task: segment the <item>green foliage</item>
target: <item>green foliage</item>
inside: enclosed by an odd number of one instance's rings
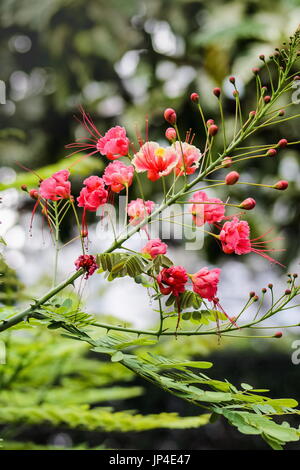
[[[0,304],[9,305],[15,305],[16,301],[21,295],[24,288],[23,284],[19,280],[17,276],[15,271],[7,265],[3,257],[0,254]]]
[[[139,396],[145,391],[140,387],[128,384],[134,377],[134,373],[118,364],[96,360],[95,356],[88,354],[89,346],[83,342],[65,341],[52,332],[38,328],[34,333],[34,329],[22,336],[15,333],[3,335],[7,351],[7,365],[0,367],[0,422],[4,438],[3,449],[16,448],[32,448],[30,443],[11,443],[6,441],[6,427],[9,436],[17,437],[20,423],[28,430],[33,426],[47,424],[53,427],[63,426],[68,429],[73,429],[93,431],[97,430],[126,432],[131,431],[143,431],[160,428],[181,429],[201,426],[207,423],[210,418],[209,414],[199,416],[182,418],[175,413],[166,413],[142,415],[134,411],[115,411],[110,404]],[[140,345],[143,341],[125,337],[123,343],[118,343],[119,348]],[[121,352],[115,348],[114,354]],[[99,406],[102,402],[106,406]]]
[[[229,382],[212,379],[202,373],[195,373],[189,369],[194,368],[203,368],[208,367],[212,364],[199,362],[193,363],[189,361],[185,362],[168,359],[164,357],[147,353],[141,357],[123,352],[123,356],[119,361],[137,374],[168,392],[212,412],[214,416],[220,415],[227,419],[230,423],[243,433],[248,434],[259,434],[273,449],[279,449],[287,442],[298,441],[300,437],[300,430],[292,428],[286,423],[278,424],[273,420],[275,416],[281,416],[300,413],[296,408],[298,404],[294,399],[274,399],[261,395],[257,391],[247,384],[242,384],[241,391]],[[110,349],[109,354],[113,355],[116,350],[116,344],[124,342],[124,336],[114,334],[98,340],[89,342],[95,345],[94,350],[103,352]]]

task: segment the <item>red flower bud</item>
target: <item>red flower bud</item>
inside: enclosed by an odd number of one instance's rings
[[[251,118],[255,116],[257,115],[255,114],[257,114],[255,110],[253,110],[249,112],[249,117]]]
[[[221,89],[217,87],[213,89],[213,94],[218,98],[219,98],[221,93]]]
[[[229,78],[229,82],[233,84],[235,84],[236,79],[235,78],[234,76],[230,76]]]
[[[285,190],[287,189],[289,184],[288,181],[284,180],[281,180],[277,182],[273,187],[274,189],[281,190]]]
[[[278,142],[277,146],[281,148],[285,148],[287,146],[288,142],[286,139],[282,139]]]
[[[265,55],[261,54],[260,56],[259,54],[259,59],[263,61],[265,60]]]
[[[21,190],[25,192],[28,192],[28,189],[26,185],[24,184],[22,185],[21,186]]]
[[[228,173],[225,179],[225,183],[228,185],[233,185],[238,181],[240,176],[238,172],[234,171],[233,171],[229,173]]]
[[[246,199],[240,204],[240,207],[246,210],[252,210],[256,205],[256,201],[252,198],[250,197]]]
[[[38,191],[35,189],[31,189],[29,192],[30,197],[33,199],[38,199]]]
[[[195,103],[197,103],[199,100],[199,94],[194,92],[194,94],[193,92],[190,96],[191,101]]]
[[[208,131],[209,135],[211,136],[215,136],[217,134],[218,130],[219,129],[217,125],[212,124],[209,128]]]
[[[207,127],[211,127],[210,126],[216,123],[215,122],[213,119],[209,119],[208,121],[207,119],[206,125],[207,123]]]
[[[166,108],[164,112],[164,117],[167,122],[173,125],[176,123],[177,117],[175,110],[171,108]]]
[[[174,128],[170,127],[168,128],[167,128],[165,132],[165,137],[166,135],[167,140],[171,141],[176,140],[177,134],[176,135],[176,130]]]
[[[232,164],[233,163],[231,158],[229,157],[225,157],[222,162],[222,166],[226,168],[229,168]]]
[[[286,289],[285,291],[285,295],[290,295],[291,294],[291,290],[290,289]]]
[[[274,338],[281,338],[283,335],[283,333],[279,331],[274,334]]]
[[[277,150],[273,148],[269,149],[267,152],[267,156],[275,156],[277,154]]]
[[[270,102],[271,100],[271,96],[268,95],[264,97],[264,101],[266,104]]]
[[[285,109],[284,111],[283,109],[279,111],[278,114],[280,116],[284,116],[285,114]]]
[[[81,236],[82,238],[86,238],[88,235],[88,231],[86,230],[81,230]]]
[[[253,71],[254,75],[257,75],[259,73],[260,69],[256,67],[254,68],[252,68],[252,73]]]

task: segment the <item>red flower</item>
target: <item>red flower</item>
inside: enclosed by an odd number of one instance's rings
[[[107,166],[104,172],[103,179],[106,185],[111,187],[111,191],[118,193],[123,189],[127,187],[131,186],[133,178],[134,170],[134,166],[128,166],[123,163],[118,161],[114,161]]]
[[[70,173],[68,170],[60,170],[52,175],[52,176],[42,181],[41,186],[40,184],[39,192],[42,198],[50,200],[55,201],[63,199],[68,199],[70,196],[71,188],[71,184],[68,180]]]
[[[137,172],[142,172],[147,171],[147,176],[151,181],[155,181],[163,176],[170,174],[177,164],[179,159],[179,155],[173,147],[163,148],[158,143],[149,141],[145,143],[135,155],[132,162]]]
[[[76,149],[70,156],[79,152],[89,151],[88,156],[99,152],[103,155],[106,155],[108,159],[113,160],[128,154],[129,146],[130,142],[126,135],[126,131],[123,127],[117,126],[108,130],[104,136],[101,135],[89,115],[82,108],[80,109],[82,116],[81,123],[90,136],[88,138],[82,137],[75,142],[67,145],[66,148]]]
[[[162,294],[167,295],[171,293],[177,297],[181,293],[185,292],[185,286],[188,280],[188,276],[186,270],[181,266],[172,266],[169,268],[163,268],[157,277],[157,281],[159,285],[160,290]]]
[[[103,181],[100,177],[96,176],[90,176],[89,178],[85,179],[83,183],[86,187],[82,188],[79,196],[77,199],[79,207],[84,207],[84,209],[94,212],[102,205],[104,205],[107,201],[108,193],[106,189]]]
[[[218,282],[219,284],[219,277],[221,270],[217,268],[210,270],[205,266],[196,273],[191,276],[193,287],[194,292],[201,296],[201,297],[211,301],[216,297]]]
[[[153,258],[161,254],[166,254],[168,246],[164,243],[158,238],[159,239],[155,239],[149,240],[142,250],[142,253],[147,254],[148,254]]]
[[[239,255],[246,254],[251,252],[250,231],[250,227],[246,221],[241,221],[235,216],[232,221],[225,222],[220,233],[220,238],[222,245],[223,252],[227,254],[235,253]]]
[[[189,211],[192,213],[195,225],[200,226],[204,225],[206,223],[213,224],[211,223],[220,222],[224,218],[225,212],[225,208],[222,201],[217,198],[209,198],[204,191],[196,191],[193,195],[189,202],[194,203]]]
[[[91,255],[80,255],[75,262],[76,270],[83,268],[86,273],[85,278],[86,279],[92,275],[98,268],[99,267],[97,263],[96,264],[96,260],[95,256]]]

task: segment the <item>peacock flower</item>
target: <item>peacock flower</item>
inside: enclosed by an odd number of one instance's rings
[[[173,147],[163,148],[158,143],[149,141],[143,144],[139,151],[134,156],[132,162],[135,167],[137,172],[142,172],[147,171],[147,176],[151,181],[155,181],[163,176],[170,174],[177,164],[179,159],[179,156]]]

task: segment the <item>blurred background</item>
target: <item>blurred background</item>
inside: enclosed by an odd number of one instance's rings
[[[53,169],[65,167],[66,145],[83,134],[75,117],[81,104],[91,114],[99,130],[104,133],[112,125],[123,125],[134,138],[136,125],[144,132],[145,118],[149,118],[151,140],[164,141],[165,124],[163,114],[164,107],[175,107],[182,133],[191,128],[196,132],[195,144],[203,149],[204,134],[199,117],[189,99],[190,92],[198,91],[207,118],[219,119],[217,101],[211,91],[214,86],[222,86],[228,127],[233,126],[235,105],[227,77],[235,75],[245,110],[252,110],[255,102],[255,84],[252,68],[261,66],[258,54],[268,55],[296,30],[300,16],[300,0],[197,1],[179,0],[110,0],[43,0],[2,0],[0,7],[0,78],[6,85],[6,103],[0,105],[0,186],[2,202],[0,210],[0,234],[7,241],[0,269],[6,276],[0,292],[3,305],[24,301],[24,285],[31,296],[43,292],[49,283],[49,266],[52,262],[51,245],[46,226],[38,214],[35,218],[32,236],[28,233],[33,202],[18,188],[25,182],[30,188],[38,184],[34,175],[24,172],[20,165],[36,170],[42,176],[49,176]],[[234,342],[211,340],[194,340],[185,345],[189,357],[206,356],[216,364],[211,373],[216,378],[227,378],[234,383],[249,382],[257,388],[270,388],[274,396],[300,398],[299,367],[291,362],[294,341],[298,339],[300,329],[295,329],[278,341],[238,340]],[[239,167],[243,180],[274,184],[279,178],[289,179],[290,187],[285,193],[239,187],[231,188],[230,196],[238,202],[250,196],[257,200],[256,212],[246,215],[255,233],[263,233],[273,226],[273,234],[282,238],[276,245],[287,250],[277,256],[290,272],[299,272],[300,196],[299,145],[280,151],[280,156],[270,161],[253,160]],[[134,431],[111,434],[108,428],[100,433],[93,431],[83,433],[36,426],[22,429],[19,433],[0,416],[5,432],[9,431],[13,438],[48,445],[58,442],[68,446],[86,442],[91,446],[103,445],[115,448],[164,448],[181,449],[266,448],[258,438],[242,436],[223,423],[208,424],[204,429],[147,431],[137,435]],[[258,291],[271,281],[279,292],[285,288],[286,271],[253,255],[240,259],[222,254],[213,240],[206,238],[203,250],[186,252],[180,240],[172,240],[169,254],[175,263],[189,265],[190,272],[202,265],[221,266],[220,298],[227,311],[235,315],[251,290]],[[124,279],[109,285],[98,277],[85,286],[84,295],[89,312],[118,317],[139,327],[155,324],[156,318],[143,289]],[[142,413],[179,412],[183,416],[200,412],[148,386],[143,395],[114,403],[114,409],[136,409]],[[299,141],[299,122],[296,118],[252,137],[249,145],[275,143],[281,138]],[[73,194],[78,194],[83,177],[93,172],[99,174],[104,167],[100,158],[82,161],[72,176]],[[71,245],[66,248],[60,271],[61,278],[71,271],[79,247]],[[91,222],[92,252],[103,249],[106,242],[97,238],[98,223],[95,217]],[[161,197],[161,185],[151,184],[145,179],[143,183],[146,198],[156,200]],[[299,321],[299,308],[282,315],[279,323],[286,324]],[[68,241],[74,230],[72,219],[65,219],[61,238]],[[172,355],[176,349],[175,339],[164,346]],[[132,186],[130,198],[139,197],[138,188]],[[133,248],[142,246],[138,235],[132,242]],[[290,108],[289,114],[298,114],[299,104]],[[268,87],[268,77],[262,74],[263,83]],[[292,99],[288,95],[281,103],[285,104]],[[29,387],[24,380],[19,387]],[[225,193],[213,193],[221,198]]]

